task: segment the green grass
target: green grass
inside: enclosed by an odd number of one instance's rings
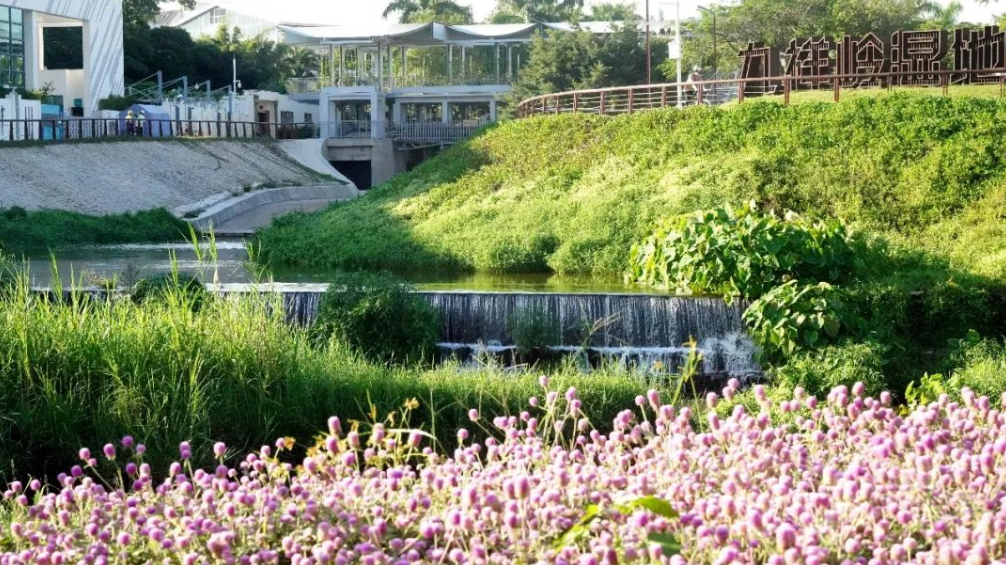
[[[100,216],[91,216],[73,212],[54,210],[26,211],[14,208],[0,211],[0,248],[6,253],[18,254],[23,252],[56,249],[69,246],[178,241],[183,239],[189,233],[187,224],[163,209],[127,214]]]
[[[366,421],[372,402],[380,420],[413,397],[421,403],[411,424],[435,433],[449,450],[457,427],[469,426],[467,409],[478,406],[492,414],[515,414],[525,407],[530,396],[543,394],[535,373],[515,374],[495,369],[463,370],[458,366],[391,368],[370,363],[338,346],[313,346],[306,330],[289,326],[281,316],[267,314],[279,310],[276,296],[242,301],[213,300],[194,310],[179,293],[171,293],[167,299],[138,305],[127,299],[112,302],[77,299],[60,305],[19,290],[0,300],[0,482],[14,475],[53,476],[73,464],[79,446],[99,447],[129,434],[149,446],[152,466],[162,468],[177,457],[177,443],[192,440],[199,465],[212,463],[211,441],[225,441],[239,454],[281,436],[295,436],[303,446],[322,430],[329,415]],[[556,390],[576,385],[592,420],[603,426],[647,387],[637,378],[611,372],[585,375],[571,369],[558,371]]]
[[[504,123],[372,191],[369,195],[315,214],[285,217],[261,234],[265,257],[276,264],[378,269],[448,269],[489,272],[551,272],[611,275],[624,271],[630,245],[650,232],[657,221],[671,215],[754,200],[769,209],[791,209],[808,215],[843,218],[855,228],[971,273],[998,278],[1006,277],[1006,226],[999,217],[1006,201],[1006,100],[896,93],[833,103],[782,104],[760,100],[727,109],[697,108],[657,111],[615,118],[578,115],[550,116]]]

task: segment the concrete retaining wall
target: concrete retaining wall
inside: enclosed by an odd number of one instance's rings
[[[334,184],[305,187],[296,187],[262,190],[256,191],[234,198],[225,200],[210,207],[192,222],[198,229],[206,230],[213,226],[219,227],[231,220],[259,208],[274,204],[303,201],[324,201],[333,202],[351,199],[359,195],[359,191],[352,185],[344,185]]]

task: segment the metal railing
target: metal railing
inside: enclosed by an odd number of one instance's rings
[[[782,76],[778,77],[700,81],[682,84],[674,83],[572,91],[538,96],[525,100],[518,105],[516,113],[517,117],[566,113],[588,113],[606,115],[628,114],[658,108],[703,105],[720,105],[730,102],[742,103],[749,98],[778,97],[788,106],[794,93],[818,91],[826,93],[821,99],[839,101],[844,93],[874,89],[940,89],[944,96],[949,95],[950,86],[968,84],[996,89],[998,96],[1006,97],[1006,69],[999,71],[960,71],[892,72],[865,74],[844,74],[820,76]]]
[[[305,78],[291,79],[287,81],[287,93],[293,95],[317,94],[325,87],[379,87],[385,90],[404,88],[435,87],[488,86],[510,86],[515,78],[504,74],[498,75],[492,73],[445,75],[418,73],[410,73],[405,75],[386,76],[379,78],[373,75],[365,74],[357,75],[349,74],[333,78]]]
[[[142,125],[122,119],[72,119],[0,120],[0,144],[15,142],[58,142],[123,138],[170,138],[175,137],[239,139],[269,138],[282,140],[320,138],[326,128],[324,124],[312,123],[287,123],[237,122],[202,120],[160,120],[146,119]]]
[[[135,122],[130,123],[123,119],[76,119],[0,120],[0,144],[18,142],[60,143],[68,141],[139,138],[180,138],[254,139],[259,138],[284,140],[329,138],[344,139],[358,138],[390,139],[398,142],[412,144],[449,144],[465,140],[475,135],[486,123],[481,121],[445,122],[414,122],[348,121],[324,123],[292,123],[236,122],[204,120],[145,120],[142,126]]]
[[[344,121],[326,125],[322,132],[325,137],[335,139],[360,139],[365,138],[390,139],[396,142],[411,144],[451,144],[468,139],[476,134],[486,123],[477,121],[453,122],[420,122]]]

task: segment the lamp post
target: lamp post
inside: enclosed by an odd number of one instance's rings
[[[712,70],[714,78],[716,77],[718,66],[718,46],[717,23],[717,14],[715,9],[715,5],[710,7],[698,6],[698,9],[703,12],[710,14],[712,18],[712,29],[713,51],[713,55]]]
[[[683,51],[681,41],[681,28],[680,23],[681,19],[680,14],[681,0],[676,0],[673,2],[661,2],[660,5],[669,5],[673,4],[675,7],[675,29],[674,42],[677,48],[676,71],[677,69],[677,108],[683,107],[683,94],[682,59]]]
[[[652,68],[651,53],[651,32],[649,0],[646,0],[645,5],[645,17],[646,21],[645,36],[646,62],[646,75],[647,85],[652,84],[651,79]]]

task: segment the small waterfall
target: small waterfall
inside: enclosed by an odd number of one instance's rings
[[[462,357],[478,352],[505,354],[515,342],[508,329],[510,318],[523,312],[539,312],[554,324],[553,332],[562,338],[549,348],[555,352],[578,353],[615,362],[625,367],[643,371],[673,372],[682,366],[690,353],[689,342],[694,340],[703,358],[703,372],[743,375],[761,372],[755,358],[755,346],[745,332],[742,316],[747,304],[738,302],[731,305],[715,298],[620,294],[561,294],[473,292],[424,292],[419,293],[440,313],[442,324],[442,349]],[[315,320],[326,285],[277,285],[262,286],[261,291],[281,293],[287,314],[292,322],[307,325]],[[256,288],[246,285],[223,285],[218,291],[227,294],[253,292]]]

